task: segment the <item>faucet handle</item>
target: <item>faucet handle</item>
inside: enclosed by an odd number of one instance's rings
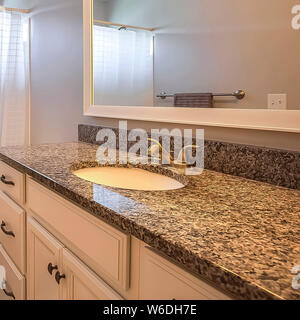
[[[185,152],[188,148],[192,148],[192,150],[199,148],[201,148],[200,146],[196,145],[188,145],[181,149],[180,154],[179,152],[178,156],[176,160],[174,160],[174,164],[179,165],[187,165],[186,155]]]

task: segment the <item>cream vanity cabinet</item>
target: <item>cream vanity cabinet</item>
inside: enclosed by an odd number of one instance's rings
[[[99,274],[118,288],[128,289],[129,284],[129,247],[130,237],[104,223],[98,219],[90,217],[83,211],[37,183],[29,178],[27,182],[27,194],[28,214],[27,223],[28,289],[28,298],[34,300],[43,299],[78,299],[82,300],[89,299],[122,299],[120,295],[99,276]],[[92,271],[92,267],[98,272]]]
[[[26,231],[24,202],[25,198],[25,176],[21,173],[2,162],[0,162],[0,245],[0,266],[5,268],[6,277],[5,288],[0,288],[0,300],[11,300],[15,299],[22,300],[26,298],[25,286],[26,264]]]
[[[35,181],[31,178],[0,162],[0,173],[2,177],[0,185],[0,216],[1,220],[0,243],[0,266],[4,266],[6,270],[6,289],[0,291],[0,299],[61,300],[95,300],[148,299],[229,299],[229,297],[211,285],[190,274],[150,248],[144,243],[95,217]]]
[[[103,300],[118,299],[122,298],[115,292],[101,279],[67,249],[35,220],[29,217],[28,220],[28,299],[33,300],[57,300],[61,299],[68,300],[90,300],[101,299]]]

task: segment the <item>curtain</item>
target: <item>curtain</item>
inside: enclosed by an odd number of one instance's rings
[[[29,94],[29,18],[24,14],[13,12],[0,11],[0,124],[1,146],[11,146],[24,145],[28,143],[28,138]]]
[[[153,35],[149,32],[137,32],[129,30],[120,30],[113,28],[94,25],[93,32],[94,41],[93,42],[94,60],[94,89],[95,105],[101,105],[134,106],[153,106],[154,97],[153,88]]]

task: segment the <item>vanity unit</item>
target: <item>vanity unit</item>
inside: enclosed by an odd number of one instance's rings
[[[2,175],[0,189],[1,222],[0,247],[0,264],[5,267],[7,274],[7,288],[1,291],[1,299],[57,300],[62,299],[74,300],[97,299],[109,300],[132,299],[229,299],[229,295],[225,294],[213,286],[189,273],[168,260],[141,241],[98,219],[43,186],[29,177],[1,161],[0,170]]]
[[[200,177],[189,177],[185,187],[177,190],[146,192],[106,187],[83,180],[73,174],[72,168],[94,166],[97,146],[79,142],[17,148],[1,148],[0,153],[0,171],[1,175],[0,208],[1,229],[0,236],[0,264],[6,268],[7,288],[0,291],[0,299],[193,299],[300,299],[300,293],[290,287],[293,276],[290,271],[298,258],[297,234],[292,232],[292,226],[297,228],[298,222],[300,192],[206,170]],[[149,170],[161,170],[158,166]]]

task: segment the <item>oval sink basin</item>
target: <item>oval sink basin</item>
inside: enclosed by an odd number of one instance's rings
[[[176,180],[166,176],[151,172],[142,169],[134,168],[103,167],[94,167],[92,168],[86,168],[74,171],[73,174],[82,179],[98,184],[111,187],[125,189],[133,190],[152,191],[161,191],[174,190],[179,189],[184,187],[184,185]]]

